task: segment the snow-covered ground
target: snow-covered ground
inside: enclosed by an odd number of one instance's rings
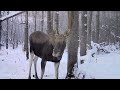
[[[14,49],[10,48],[7,51],[4,46],[0,52],[0,79],[26,79],[28,78],[29,60],[26,60],[25,53],[26,52],[23,52],[22,48],[21,44],[18,48],[13,50]],[[55,78],[54,67],[54,63],[50,62],[47,62],[45,70],[45,73],[43,78],[46,79],[53,79]],[[67,54],[66,52],[63,56],[62,60],[61,61],[59,70],[60,74],[59,72],[59,77],[60,79],[64,79],[67,71],[67,65],[66,67],[67,59]],[[40,63],[41,65],[41,60],[39,57],[37,64],[38,77],[40,78],[41,68]],[[34,76],[34,63],[32,66],[32,77],[34,80],[33,74]]]
[[[116,47],[112,46],[114,47],[106,47],[107,50],[110,50],[110,53],[106,54],[105,53],[97,55],[93,58],[94,57],[89,57],[89,60],[87,59],[84,64],[79,64],[79,68],[77,69],[77,73],[79,72],[85,74],[85,79],[120,79],[120,50],[113,49]],[[22,46],[20,45],[18,48],[13,50],[12,48],[9,48],[7,51],[4,46],[0,52],[0,79],[27,79],[28,77],[28,70],[29,62],[30,61],[26,60],[25,54],[22,50]],[[67,50],[64,51],[63,57],[60,64],[59,73],[59,79],[64,79],[66,75],[67,69]],[[54,69],[54,63],[50,62],[47,62],[46,67],[45,73],[43,78],[46,79],[53,79],[55,78]],[[38,76],[40,79],[40,74],[41,70],[40,69],[41,59],[39,58],[37,65]],[[34,68],[32,65],[32,76],[34,75]],[[80,57],[77,58],[80,60]],[[113,48],[112,49],[112,50],[109,49]],[[31,78],[35,79],[34,78],[34,77]],[[78,62],[80,63],[79,60]]]
[[[94,49],[87,52],[88,53],[86,57],[85,55],[86,61],[83,63],[85,64],[77,64],[79,65],[78,68],[75,73],[78,74],[75,76],[82,78],[81,76],[85,75],[85,79],[120,79],[120,68],[119,70],[120,66],[120,50],[118,49],[118,45],[107,45],[109,46],[105,46],[104,49],[111,53],[107,53],[101,52],[100,53],[95,55],[95,57],[91,57],[91,52],[92,54],[95,50],[96,53],[97,49],[96,51],[94,47]],[[79,75],[79,73],[83,74],[84,75]],[[82,59],[79,56],[79,60]],[[79,61],[77,61],[79,62],[81,61]]]
[[[85,74],[87,79],[91,78],[100,79],[120,79],[120,68],[119,70],[120,66],[120,52],[118,51],[116,52],[112,52],[109,54],[102,55],[98,55],[96,59],[92,59],[95,61],[90,62],[86,62],[83,64],[79,65],[79,70],[80,68],[79,72],[81,72],[81,71]]]

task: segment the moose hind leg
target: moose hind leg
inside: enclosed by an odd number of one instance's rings
[[[43,79],[43,76],[45,71],[46,61],[42,60],[41,63],[41,79]]]
[[[60,62],[55,63],[57,62],[54,63],[55,71],[55,78],[58,79],[58,74],[59,72],[58,71],[60,63]]]
[[[31,79],[31,69],[33,60],[34,54],[32,51],[30,54],[29,67],[29,74],[28,79]]]
[[[35,78],[38,79],[37,72],[37,64],[38,56],[35,56],[34,59],[34,64],[35,74]]]

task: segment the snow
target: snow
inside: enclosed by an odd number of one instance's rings
[[[107,50],[111,52],[106,54],[104,53],[102,53],[98,54],[97,51],[98,46],[100,49],[100,45],[97,44],[92,42],[92,46],[94,46],[94,47],[92,50],[88,50],[87,53],[87,55],[82,57],[80,57],[78,58],[81,58],[77,61],[80,62],[81,59],[82,58],[85,60],[84,64],[80,64],[80,63],[78,65],[78,69],[75,69],[76,76],[80,78],[82,78],[82,76],[85,75],[85,78],[88,79],[120,79],[120,69],[119,71],[120,65],[120,50],[116,49],[117,45],[116,46],[114,45],[110,45],[103,47]],[[95,57],[90,56],[92,55],[90,54],[95,53]],[[79,75],[80,73],[83,74],[83,75]],[[97,47],[95,49],[95,47],[95,46]]]
[[[19,46],[19,47],[13,50],[14,49],[10,48],[7,51],[4,46],[0,52],[1,57],[0,58],[0,79],[26,79],[28,78],[29,60],[26,60],[25,54],[26,53],[22,51],[22,45]],[[60,79],[64,79],[67,71],[66,62],[67,64],[67,54],[66,52],[63,56],[63,57],[60,64],[59,73],[59,77]],[[46,67],[45,74],[43,78],[46,79],[54,79],[55,77],[54,67],[54,63],[50,62],[47,62]],[[39,57],[37,64],[38,77],[40,78],[41,71],[40,68],[41,60]],[[33,68],[34,63],[32,66],[32,75],[31,73],[32,77],[34,74],[34,66]],[[31,78],[34,79],[34,77]]]
[[[120,52],[112,52],[112,53],[104,55],[99,55],[98,59],[97,57],[97,62],[93,61],[95,62],[84,62],[86,63],[82,64],[79,66],[80,70],[83,70],[81,71],[87,74],[88,77],[89,75],[88,80],[90,77],[91,76],[97,79],[120,79],[120,69],[119,71],[120,65],[120,59],[119,61],[120,56]]]
[[[117,47],[114,45],[108,45],[110,46],[106,46],[105,49],[110,51],[110,53],[103,53],[97,54],[95,50],[94,49],[90,50],[87,51],[87,55],[83,57],[80,57],[78,51],[78,68],[75,69],[75,73],[78,78],[81,79],[85,74],[85,79],[120,79],[120,50],[115,48]],[[13,50],[10,46],[8,50],[5,49],[5,47],[2,47],[2,49],[0,52],[0,79],[26,79],[28,78],[29,60],[26,60],[25,54],[26,53],[22,51],[22,45],[19,45],[19,47]],[[67,71],[67,50],[65,50],[60,64],[59,73],[59,79],[65,79],[65,78]],[[54,63],[50,62],[47,62],[45,70],[45,73],[43,79],[53,79],[55,78]],[[40,57],[37,63],[37,67],[38,77],[40,78],[41,71],[40,68],[41,60]],[[33,74],[34,76],[34,70],[33,63],[32,68],[32,79],[34,79]],[[81,58],[85,59],[85,62],[82,64],[80,64],[80,62]],[[95,52],[96,54],[94,58],[93,56],[92,58],[91,53]],[[97,44],[92,44],[95,45]]]

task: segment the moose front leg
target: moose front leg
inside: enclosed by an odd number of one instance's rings
[[[32,51],[30,54],[29,67],[29,74],[28,79],[31,79],[31,69],[33,60],[34,54]]]
[[[35,74],[35,78],[38,79],[37,72],[37,63],[38,57],[36,55],[34,58],[34,62]]]
[[[58,79],[58,75],[59,73],[58,69],[59,69],[60,62],[56,62],[54,63],[55,71],[55,78]]]
[[[43,79],[43,77],[45,70],[46,62],[47,61],[43,60],[41,62],[41,79]]]

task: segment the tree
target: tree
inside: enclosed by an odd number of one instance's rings
[[[56,11],[55,16],[55,29],[57,32],[58,34],[59,30],[58,31],[59,28],[59,13],[60,12]]]
[[[111,38],[111,30],[112,28],[109,28],[111,23],[111,12],[109,12],[108,16],[106,16],[106,11],[104,11],[104,21],[105,21],[105,25],[109,25],[107,26],[107,34],[106,35],[107,35],[107,44],[110,44],[110,41],[113,39]],[[109,17],[107,18],[107,17]],[[108,22],[108,21],[110,21]],[[109,18],[109,19],[108,18]]]
[[[90,47],[91,47],[91,28],[92,16],[92,11],[88,11],[87,16],[88,14],[87,25],[88,25],[87,32],[88,32],[87,35],[87,42]]]
[[[1,44],[1,35],[2,27],[2,23],[0,19],[0,44]],[[0,12],[0,18],[2,17],[1,10]],[[0,46],[0,51],[1,49],[1,45]]]
[[[116,38],[115,37],[116,41],[115,39],[116,43],[120,40],[119,39],[117,36],[119,36],[119,12],[117,11],[115,11],[116,17],[116,30],[115,32]]]
[[[41,30],[43,33],[44,21],[44,11],[42,11],[42,17],[41,26]]]
[[[16,49],[18,47],[19,39],[19,33],[20,35],[19,30],[20,32],[19,27],[18,21],[19,21],[17,16],[16,20],[17,18],[16,26],[16,30],[15,28],[16,32],[15,34],[16,36],[15,35],[16,42],[15,40],[16,45]]]
[[[96,14],[96,43],[99,43],[99,36],[100,24],[100,20],[99,19],[100,15],[100,11],[97,11]]]
[[[53,16],[54,11],[51,11],[51,30],[53,30],[53,19],[54,21]]]
[[[81,14],[82,12],[81,16],[82,28],[80,34],[80,56],[85,56],[86,55],[86,51],[87,37],[87,11],[82,11]],[[82,64],[84,60],[81,60],[81,64]]]
[[[48,33],[52,32],[52,26],[50,25],[52,25],[51,12],[52,11],[48,11],[47,14],[47,33],[50,34]]]
[[[28,44],[28,11],[26,11],[25,18],[25,30],[24,35],[25,33],[24,44],[24,51],[26,51],[26,55],[27,59],[29,59],[29,55]]]
[[[37,15],[37,11],[35,11],[34,18],[34,23],[35,27],[34,25],[34,31],[36,31],[36,23]]]
[[[7,19],[7,24],[6,37],[6,49],[8,49],[8,32],[9,24],[8,20],[10,19]],[[7,11],[7,15],[9,15],[9,11]]]
[[[66,78],[67,78],[71,79],[69,78],[74,77],[74,72],[73,74],[74,70],[74,67],[77,62],[78,56],[77,57],[78,52],[78,48],[79,42],[78,43],[79,36],[78,38],[79,34],[79,29],[78,31],[79,23],[79,12],[77,11],[68,11],[68,29],[70,30],[70,34],[68,40],[68,60],[67,69],[67,73]]]
[[[14,21],[13,25],[14,25],[14,30],[13,30],[13,49],[15,49],[15,37],[16,37],[16,34],[17,32],[16,32],[16,29],[17,27],[16,27],[17,26],[16,19],[17,17],[15,17],[15,19],[13,20]],[[15,21],[14,20],[15,20]]]
[[[11,32],[12,38],[11,37],[12,41],[13,50],[15,47],[15,37],[16,29],[13,28],[16,28],[16,25],[12,17],[12,28]],[[15,18],[16,20],[16,17]]]

